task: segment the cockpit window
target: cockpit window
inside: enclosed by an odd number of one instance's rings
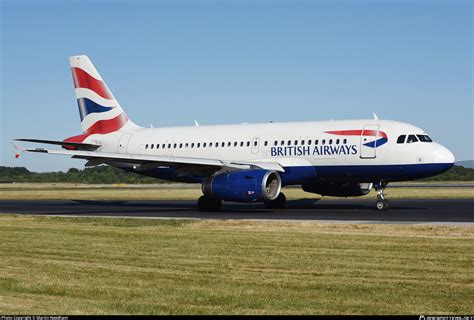
[[[418,142],[418,140],[416,136],[414,135],[408,135],[407,141],[405,142],[410,143]]]
[[[417,135],[417,136],[419,140],[419,141],[424,142],[433,142],[431,138],[427,135]]]
[[[404,143],[405,141],[406,135],[400,135],[397,140],[397,143],[400,144]]]

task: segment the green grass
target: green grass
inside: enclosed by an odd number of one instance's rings
[[[0,200],[16,200],[14,199],[26,200],[47,199],[52,200],[56,199],[61,200],[67,199],[82,200],[195,200],[202,195],[200,186],[182,187],[159,185],[150,186],[140,185],[111,185],[57,184],[0,184]],[[387,187],[386,192],[389,199],[410,198],[442,198],[447,199],[470,198],[474,198],[474,188],[393,188]],[[299,188],[283,188],[283,191],[289,200],[302,199],[321,199],[320,195],[305,192]],[[375,192],[372,190],[368,195],[359,198],[363,198],[376,199]]]
[[[291,222],[158,220],[108,218],[61,218],[0,215],[0,251],[2,264],[0,270],[0,313],[9,314],[472,314],[474,290],[474,227],[373,225],[337,225],[312,222]]]

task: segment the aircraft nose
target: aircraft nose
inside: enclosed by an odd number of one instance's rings
[[[453,153],[448,149],[442,145],[438,145],[435,150],[434,153],[434,162],[436,163],[440,163],[449,164],[447,163],[453,164],[455,161],[455,157]]]

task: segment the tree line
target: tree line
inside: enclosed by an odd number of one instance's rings
[[[59,183],[79,183],[102,184],[112,184],[117,183],[132,184],[163,183],[163,180],[142,176],[131,172],[127,172],[110,166],[98,166],[96,167],[91,167],[80,170],[75,168],[71,168],[66,172],[45,172],[39,173],[30,171],[24,167],[0,167],[0,182],[5,183],[21,182],[40,183],[50,182]]]
[[[80,170],[73,167],[66,172],[46,172],[42,173],[32,172],[24,167],[4,167],[0,166],[0,183],[26,182],[35,183],[79,183],[102,184],[111,184],[116,183],[135,184],[163,183],[167,181],[139,175],[132,172],[128,172],[109,166],[100,166],[87,168]],[[440,175],[419,181],[474,181],[474,169],[454,165],[450,170]]]

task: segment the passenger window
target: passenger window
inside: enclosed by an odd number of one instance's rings
[[[179,145],[179,148],[182,148],[183,146],[183,144],[181,142]]]
[[[240,147],[243,147],[244,146],[244,142],[242,140],[240,143]]]
[[[337,146],[338,144],[339,146],[340,141],[338,138],[336,141]]]
[[[287,145],[291,145],[291,140],[288,140],[287,143]]]
[[[407,143],[413,143],[418,141],[418,140],[415,135],[409,135],[407,139]]]
[[[151,144],[151,149],[154,149],[154,144]]]
[[[298,145],[298,141],[296,139],[294,143],[295,146]]]
[[[274,146],[277,146],[278,143],[275,139],[274,144]]]
[[[173,147],[175,150],[177,146],[176,142],[173,146]]]
[[[200,143],[197,143],[197,148],[200,148]]]
[[[264,146],[267,146],[268,145],[268,141],[265,141],[264,144]]]
[[[305,144],[305,140],[301,140],[301,145],[304,145]]]
[[[251,146],[250,145],[250,141],[247,141],[247,147]]]
[[[326,144],[325,143],[325,139],[322,140],[322,145]]]
[[[397,139],[397,143],[399,144],[403,144],[405,141],[406,135],[400,135]]]
[[[312,141],[313,140],[308,140],[308,145],[311,145]]]
[[[156,144],[156,149],[159,149],[160,145],[161,144]]]
[[[171,149],[171,144],[168,144],[168,149]]]
[[[203,148],[207,147],[206,146],[206,143],[203,143]]]
[[[345,144],[347,144],[347,139],[344,139],[343,142]]]
[[[284,145],[284,141],[282,139],[280,144],[283,145]]]
[[[257,141],[254,141],[253,145],[256,147],[257,145]]]
[[[221,145],[221,147],[225,147],[225,142],[222,142]]]
[[[188,148],[189,146],[189,144],[187,143],[185,143],[185,148]]]
[[[331,138],[329,141],[330,146],[332,144],[333,140]]]
[[[227,145],[229,148],[231,146],[231,142],[228,142]]]
[[[148,149],[148,144],[146,144],[145,147],[145,149]]]
[[[318,140],[315,140],[315,145],[318,145]]]
[[[162,144],[162,149],[165,149],[166,145],[164,144]]]

